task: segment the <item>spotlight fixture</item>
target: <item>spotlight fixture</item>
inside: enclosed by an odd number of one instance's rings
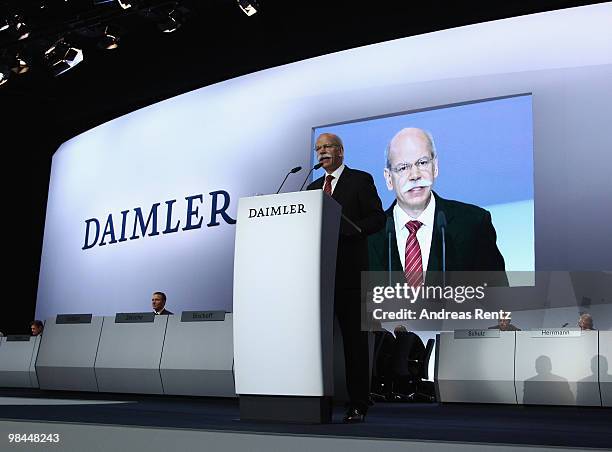
[[[45,52],[45,59],[50,67],[54,76],[58,76],[71,69],[83,61],[84,58],[82,50],[71,46],[62,38]]]
[[[0,32],[6,32],[13,38],[17,40],[23,40],[29,37],[30,33],[29,28],[23,20],[19,15],[15,15],[8,19],[3,19],[0,23]]]
[[[171,33],[175,31],[182,26],[185,19],[184,14],[178,9],[174,7],[167,15],[158,25],[158,27],[162,32],[167,33]]]
[[[29,71],[30,67],[28,63],[18,54],[15,57],[13,64],[11,66],[11,71],[16,74],[19,75],[23,74]]]
[[[27,38],[30,34],[29,28],[25,23],[22,18],[18,17],[20,16],[15,16],[15,30],[17,38],[17,40],[22,40]]]
[[[258,1],[256,0],[237,0],[237,2],[240,8],[247,16],[251,16],[255,14],[259,11],[260,7]]]
[[[111,50],[118,48],[120,40],[118,33],[114,30],[110,29],[110,27],[106,26],[104,33],[102,37],[98,43],[98,47],[102,49]]]
[[[4,65],[5,64],[0,64],[0,86],[4,85],[8,80],[10,72],[9,71],[8,66]]]

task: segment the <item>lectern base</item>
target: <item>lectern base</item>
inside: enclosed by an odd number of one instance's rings
[[[240,420],[247,420],[292,423],[314,423],[319,424],[326,423],[330,423],[332,418],[332,401],[331,397],[276,396],[264,395],[240,395]]]

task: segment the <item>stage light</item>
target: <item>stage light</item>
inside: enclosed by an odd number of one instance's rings
[[[7,19],[3,19],[0,23],[0,32],[6,32],[10,35],[17,40],[22,40],[28,38],[30,34],[29,28],[23,20],[19,15],[15,15],[11,18]]]
[[[27,38],[30,34],[29,28],[25,23],[19,16],[15,16],[15,31],[17,36],[17,40],[22,40]]]
[[[240,8],[247,16],[251,16],[257,13],[260,8],[260,7],[257,0],[237,0],[238,4]]]
[[[4,85],[8,80],[9,76],[9,71],[8,66],[4,65],[0,65],[0,86]]]
[[[15,57],[14,61],[11,66],[11,71],[16,74],[19,75],[23,74],[29,71],[30,67],[26,60],[24,60],[18,53]]]
[[[184,20],[184,16],[180,11],[175,8],[168,13],[167,17],[162,20],[158,25],[158,27],[162,32],[166,33],[170,33],[175,31],[180,28]]]
[[[116,31],[111,29],[108,25],[105,29],[103,36],[98,43],[98,47],[103,49],[110,50],[116,49],[119,45],[120,39]]]
[[[83,61],[84,57],[82,50],[71,46],[62,38],[45,52],[45,59],[49,65],[54,76],[58,76],[71,69]]]
[[[118,5],[123,9],[128,9],[132,7],[132,1],[130,0],[117,0]]]

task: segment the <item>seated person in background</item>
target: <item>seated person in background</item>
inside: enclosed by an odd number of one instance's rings
[[[416,333],[409,331],[402,325],[398,325],[394,330],[395,338],[393,354],[391,360],[391,370],[393,377],[393,392],[396,397],[392,400],[398,400],[402,399],[402,395],[407,395],[411,393],[416,389],[415,382],[418,378],[420,363],[424,359],[425,353],[425,347],[423,341]]]
[[[31,333],[32,336],[37,336],[42,335],[44,329],[44,325],[42,321],[38,320],[35,320],[30,323]]]
[[[4,337],[4,335],[0,330],[0,338],[3,337]]]
[[[506,318],[508,319],[499,319],[498,321],[498,325],[492,326],[487,329],[498,329],[501,331],[521,331],[521,329],[512,324],[510,318]]]
[[[581,330],[594,330],[593,324],[593,320],[591,314],[587,313],[582,313],[579,318],[577,325],[578,326],[579,326]]]
[[[165,309],[166,300],[167,298],[164,292],[154,292],[152,296],[152,307],[156,315],[173,315],[173,313]]]
[[[408,333],[406,329],[403,325],[399,325],[394,328],[394,334],[396,338],[401,335],[406,334]]]
[[[372,395],[375,400],[382,400],[391,395],[393,378],[392,371],[392,361],[395,345],[395,338],[392,333],[382,328],[375,332],[375,340],[371,386]]]

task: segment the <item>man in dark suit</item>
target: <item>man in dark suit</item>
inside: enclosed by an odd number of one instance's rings
[[[165,309],[166,300],[167,298],[165,293],[161,292],[154,292],[152,296],[152,307],[156,315],[173,315],[173,313]]]
[[[335,284],[335,299],[334,310],[340,326],[343,338],[345,355],[347,388],[350,400],[344,422],[363,422],[368,406],[369,384],[368,345],[367,332],[361,330],[361,271],[368,270],[368,256],[367,237],[381,229],[385,223],[384,212],[371,175],[365,172],[349,168],[343,163],[344,151],[341,139],[334,134],[324,133],[316,139],[316,150],[318,159],[327,174],[307,186],[309,190],[322,189],[336,200],[342,207],[342,213],[362,231],[360,232],[346,220],[342,220],[338,245]]]
[[[440,217],[439,212],[443,212],[445,217],[446,271],[481,272],[470,277],[467,273],[455,274],[457,283],[464,282],[502,286],[508,285],[504,260],[496,244],[496,234],[489,212],[477,206],[442,198],[431,190],[439,172],[436,150],[431,134],[416,128],[406,128],[397,133],[387,148],[387,160],[384,175],[388,189],[395,192],[396,200],[386,212],[386,228],[371,237],[369,243],[370,271],[387,271],[391,261],[391,271],[404,272],[409,284],[440,284],[440,274],[427,274],[426,279],[422,275],[422,271],[437,272],[442,271],[442,233],[439,225]],[[451,280],[446,279],[446,283],[453,284],[451,274]]]

